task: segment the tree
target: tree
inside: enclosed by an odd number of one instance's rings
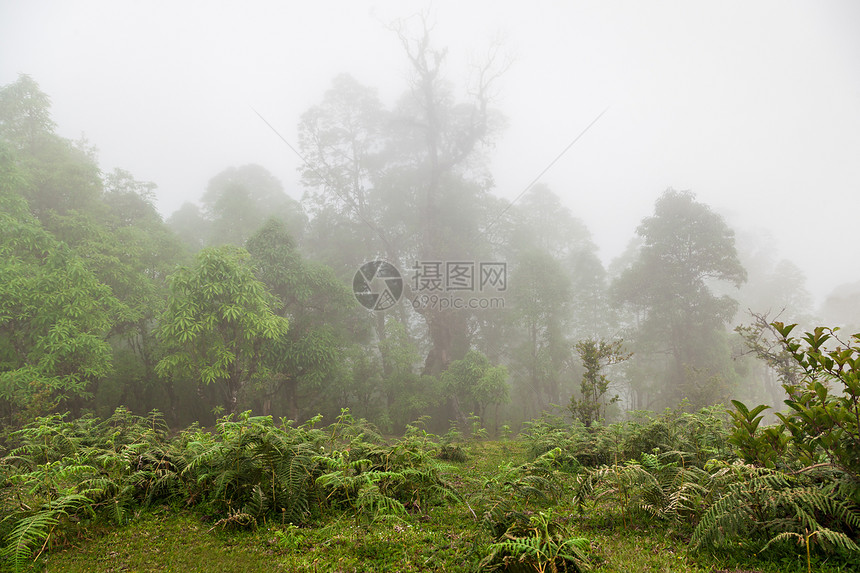
[[[165,278],[169,269],[181,259],[182,253],[176,237],[167,229],[153,204],[155,183],[136,181],[129,172],[119,169],[103,175],[98,166],[95,149],[84,140],[72,142],[56,135],[50,116],[50,100],[29,77],[21,76],[17,82],[0,89],[0,143],[16,174],[8,187],[8,192],[26,199],[26,208],[39,224],[42,231],[64,246],[111,294],[111,299],[123,303],[114,309],[110,329],[105,336],[112,349],[116,376],[94,378],[87,386],[87,393],[93,391],[93,399],[88,405],[99,411],[112,410],[121,402],[133,408],[153,407],[152,392],[161,393],[165,387],[153,383],[158,379],[154,372],[157,350],[152,334],[155,317],[162,312],[165,297]],[[71,405],[76,408],[81,405],[78,397]]]
[[[204,215],[211,223],[208,245],[230,244],[242,247],[248,238],[271,217],[278,217],[287,224],[293,236],[299,237],[303,235],[306,219],[300,205],[286,194],[280,181],[264,168],[255,164],[233,167],[224,170],[211,179],[201,200]]]
[[[265,345],[282,339],[288,331],[288,320],[273,313],[271,295],[260,281],[255,278],[247,251],[236,247],[208,247],[198,254],[193,268],[181,267],[169,278],[170,290],[166,310],[160,321],[159,336],[167,351],[157,366],[157,372],[163,376],[188,376],[203,384],[223,383],[224,407],[229,414],[237,412],[240,391],[266,367],[261,358]]]
[[[582,221],[572,215],[569,209],[562,204],[560,199],[546,184],[538,183],[530,188],[515,207],[510,240],[510,248],[514,250],[543,250],[557,260],[563,260],[572,254],[584,251],[592,251],[596,248],[592,240],[590,232]]]
[[[606,295],[606,272],[596,254],[596,247],[587,228],[545,184],[535,184],[517,204],[505,208],[492,227],[498,234],[493,240],[497,258],[507,261],[510,277],[505,313],[497,313],[495,322],[488,319],[481,324],[483,339],[489,339],[492,332],[495,345],[502,347],[509,358],[513,385],[523,417],[529,418],[550,405],[567,403],[575,389],[570,382],[579,378],[580,366],[572,356],[573,340],[608,335],[612,318]],[[486,345],[488,355],[493,352],[492,345]]]
[[[596,254],[596,248],[582,248],[569,254],[564,261],[563,266],[567,270],[571,280],[571,335],[575,338],[608,336],[618,322],[609,301],[607,272]]]
[[[299,144],[308,162],[302,169],[302,179],[307,188],[306,197],[315,215],[331,208],[356,221],[363,219],[369,226],[362,231],[374,231],[377,236],[370,239],[379,239],[382,229],[372,227],[378,222],[371,204],[374,183],[387,139],[386,129],[391,116],[383,107],[374,89],[363,85],[347,74],[341,74],[334,79],[331,87],[325,94],[321,103],[308,109],[302,116],[299,126]]]
[[[812,317],[812,298],[807,288],[807,280],[802,270],[789,260],[775,258],[779,246],[774,238],[765,232],[751,233],[752,232],[739,233],[737,242],[739,258],[748,273],[748,281],[737,291],[732,293],[739,302],[739,311],[734,321],[738,323],[747,319],[749,313],[774,316],[781,313],[792,316],[794,321],[810,325],[815,322]],[[730,285],[713,285],[715,293],[729,294]]]
[[[763,371],[762,380],[758,388],[747,389],[747,394],[754,398],[764,398],[768,406],[779,405],[784,398],[784,386],[796,386],[799,382],[803,372],[791,354],[784,349],[780,343],[780,336],[767,314],[759,314],[751,313],[752,323],[745,325],[739,325],[735,329],[743,341],[747,349],[745,354],[753,354],[758,358],[759,365]],[[759,389],[764,391],[764,396],[757,395],[754,391]]]
[[[307,247],[310,254],[333,268],[340,277],[349,280],[361,264],[375,258],[384,258],[399,268],[413,244],[412,233],[415,226],[415,215],[399,208],[405,201],[402,195],[409,191],[402,189],[400,195],[386,196],[381,185],[385,170],[392,168],[392,113],[383,107],[375,90],[361,84],[346,73],[335,78],[320,103],[308,109],[301,117],[299,125],[299,146],[307,162],[302,169],[302,181],[305,186],[304,199],[312,216],[308,231]],[[379,341],[385,338],[385,319],[381,315],[376,324]],[[385,215],[394,210],[401,216]]]
[[[18,149],[28,149],[32,151],[41,140],[47,137],[53,136],[55,124],[51,118],[50,109],[50,99],[30,76],[25,74],[19,74],[17,81],[13,83],[0,88],[0,136],[8,141],[13,142]]]
[[[408,336],[403,324],[391,318],[386,337],[379,345],[382,367],[380,386],[386,411],[382,418],[388,422],[390,430],[401,431],[410,423],[440,404],[443,400],[439,380],[435,377],[422,375],[415,370],[421,361],[416,345]]]
[[[18,190],[28,201],[30,211],[47,226],[50,214],[57,213],[64,214],[72,210],[94,210],[103,188],[94,151],[83,139],[75,143],[53,133],[55,125],[50,117],[50,98],[41,91],[37,83],[28,76],[21,74],[16,82],[0,88],[0,140],[6,141],[16,152],[16,161],[20,164],[22,178]]]
[[[173,384],[160,384],[154,369],[159,359],[160,350],[154,331],[157,320],[164,310],[167,297],[167,277],[176,265],[187,263],[189,258],[178,237],[167,227],[154,204],[156,184],[136,180],[130,172],[119,169],[105,175],[105,190],[102,200],[105,211],[85,246],[90,252],[88,259],[93,261],[93,269],[130,311],[117,322],[111,337],[118,376],[113,380],[100,384],[95,406],[111,412],[120,404],[147,410],[156,407],[169,413],[174,423],[178,422],[180,413]],[[116,396],[110,401],[111,392]]]
[[[510,335],[513,349],[511,366],[515,375],[514,382],[519,388],[524,417],[528,418],[551,404],[557,404],[567,400],[566,395],[562,401],[562,382],[568,377],[566,372],[570,351],[567,333],[571,312],[570,302],[571,294],[570,280],[560,263],[546,252],[539,250],[521,251],[511,272],[509,300],[514,303],[508,318],[519,328]]]
[[[676,191],[669,189],[657,199],[654,215],[643,220],[637,231],[644,241],[635,260],[613,283],[614,299],[638,312],[639,324],[629,326],[635,331],[634,348],[638,355],[666,353],[670,358],[662,375],[662,385],[657,388],[640,387],[638,392],[651,395],[650,403],[636,405],[654,407],[654,400],[668,406],[687,396],[692,399],[695,393],[702,401],[718,400],[727,389],[713,387],[716,380],[721,386],[729,385],[733,376],[725,326],[735,315],[738,303],[726,295],[716,297],[709,286],[715,281],[725,281],[737,287],[746,280],[746,272],[739,261],[734,243],[734,234],[721,217],[705,205],[696,201],[693,193]]]
[[[315,238],[313,247],[343,276],[351,276],[363,262],[382,257],[402,269],[419,261],[448,261],[479,260],[486,241],[479,228],[488,216],[485,199],[492,180],[482,167],[480,145],[489,142],[500,124],[489,106],[492,83],[498,73],[491,64],[478,71],[478,80],[465,102],[458,101],[449,84],[442,78],[444,51],[433,49],[427,23],[415,38],[404,27],[394,26],[412,69],[409,90],[391,110],[383,108],[373,89],[366,88],[347,76],[338,76],[322,102],[303,115],[299,135],[302,154],[310,160],[302,175],[314,216],[309,234]],[[421,307],[418,311],[429,340],[423,373],[436,376],[453,360],[463,357],[470,346],[472,312]],[[377,340],[385,340],[385,319],[377,320]],[[416,328],[403,308],[398,318],[410,329]]]
[[[565,333],[576,339],[600,335],[609,329],[610,313],[606,298],[606,272],[597,255],[597,248],[592,239],[589,229],[564,206],[558,196],[544,184],[535,184],[512,210],[513,214],[509,243],[506,250],[518,260],[522,258],[522,253],[545,252],[560,265],[560,272],[568,278],[568,319]]]
[[[377,346],[378,352],[366,345],[355,345],[339,359],[348,366],[348,375],[343,378],[344,387],[340,388],[342,399],[341,405],[349,402],[351,410],[371,420],[386,433],[402,433],[407,425],[424,416],[442,404],[445,399],[438,377],[421,375],[419,370],[422,360],[416,343],[409,337],[403,324],[392,315],[386,318],[386,336]]]
[[[603,373],[608,366],[618,364],[630,358],[631,354],[623,352],[623,340],[610,341],[587,339],[578,342],[575,347],[585,369],[580,384],[580,398],[571,397],[569,408],[574,417],[582,421],[585,427],[606,416],[606,407],[620,400],[618,394],[606,401],[605,397],[610,385],[610,379]]]
[[[318,396],[325,396],[324,388],[338,367],[340,360],[352,342],[360,338],[363,325],[352,294],[327,266],[302,259],[285,224],[281,220],[273,218],[268,220],[249,240],[247,244],[258,278],[277,299],[275,312],[289,321],[291,325],[289,332],[269,346],[266,354],[271,375],[268,380],[261,380],[264,406],[283,391],[289,418],[296,420],[300,418],[299,389],[313,390]]]
[[[199,207],[193,203],[185,202],[182,206],[169,217],[166,222],[167,226],[178,236],[188,251],[192,253],[197,253],[208,243],[210,234],[210,222],[205,219]]]
[[[572,214],[570,210],[562,204],[558,196],[543,184],[536,184],[522,198],[512,211],[513,216],[506,251],[518,259],[523,257],[519,254],[538,251],[546,253],[559,263],[562,273],[569,278],[569,300],[570,320],[567,325],[569,332],[575,339],[602,335],[609,328],[610,314],[606,296],[606,273],[596,253],[597,248],[586,225]]]
[[[160,225],[163,221],[154,206],[156,184],[152,182],[138,181],[130,172],[116,167],[112,172],[104,175],[104,201],[109,205],[115,226],[127,226],[139,223],[156,223]]]
[[[16,413],[41,414],[68,400],[89,397],[90,384],[112,372],[111,349],[105,339],[116,316],[124,313],[124,307],[113,295],[110,288],[99,281],[72,249],[56,240],[29,214],[26,201],[0,187],[0,323],[0,398],[7,418]]]
[[[460,420],[464,420],[467,412],[463,409],[464,405],[470,407],[472,413],[477,414],[485,423],[485,409],[490,405],[506,403],[509,399],[507,380],[507,369],[503,366],[492,366],[486,356],[474,350],[470,350],[463,359],[454,361],[441,377],[446,393],[454,399]]]
[[[839,285],[830,292],[822,305],[820,312],[829,323],[853,331],[860,331],[860,305],[857,305],[857,301],[860,297],[860,280],[855,282]]]
[[[445,52],[433,48],[427,22],[422,20],[422,29],[414,38],[399,24],[395,29],[411,65],[413,75],[409,94],[396,112],[397,124],[402,131],[398,147],[403,161],[411,166],[411,176],[407,180],[417,201],[410,207],[416,209],[420,222],[417,235],[421,241],[418,255],[422,261],[462,260],[466,257],[478,255],[475,248],[483,240],[478,228],[480,211],[478,200],[488,187],[469,179],[470,172],[480,164],[480,146],[489,143],[501,125],[501,118],[490,107],[495,82],[508,66],[499,62],[497,52],[492,50],[484,66],[475,71],[476,83],[470,90],[471,101],[456,104],[450,89],[443,80],[442,73]],[[446,369],[451,361],[463,356],[469,347],[468,318],[467,313],[429,308],[423,310],[422,315],[426,323],[431,344],[425,363],[425,374],[437,374]]]
[[[123,312],[115,316],[109,339],[113,350],[118,375],[102,381],[97,385],[92,406],[101,413],[112,411],[121,403],[135,409],[155,407],[154,398],[166,394],[170,403],[166,407],[175,415],[176,404],[172,397],[172,384],[160,385],[154,370],[157,359],[157,345],[152,331],[156,318],[163,310],[166,297],[166,276],[176,263],[183,262],[183,251],[177,238],[164,224],[153,203],[155,183],[137,181],[129,172],[118,169],[105,176],[104,193],[86,209],[71,209],[63,213],[52,211],[42,213],[46,228],[75,252],[99,281],[110,287],[112,294],[123,303]],[[163,410],[166,404],[162,400],[156,405]]]
[[[860,332],[840,340],[837,328],[817,327],[798,340],[790,336],[796,326],[775,322],[771,325],[779,334],[781,345],[802,370],[802,377],[797,383],[784,385],[788,398],[785,402],[790,408],[789,412],[777,415],[790,433],[804,464],[812,465],[819,461],[818,452],[825,452],[829,462],[852,477],[855,497],[860,491]]]

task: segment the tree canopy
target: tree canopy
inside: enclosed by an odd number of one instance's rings
[[[171,277],[167,307],[160,320],[159,336],[166,348],[165,355],[158,364],[157,371],[162,375],[176,375],[191,378],[203,384],[221,383],[224,387],[224,409],[231,414],[237,411],[240,392],[265,366],[262,360],[264,345],[278,341],[287,334],[288,320],[273,313],[271,295],[262,283],[255,278],[248,253],[240,249],[228,246],[207,248],[198,253],[193,267],[181,267]]]
[[[669,356],[658,391],[642,389],[661,403],[670,404],[684,398],[719,400],[726,387],[705,398],[698,395],[705,385],[713,388],[716,375],[725,386],[734,382],[734,373],[725,368],[731,361],[725,339],[725,327],[735,314],[738,303],[728,295],[716,296],[710,286],[716,281],[727,282],[737,287],[746,280],[746,272],[739,261],[734,242],[734,234],[721,217],[705,205],[696,201],[693,193],[676,191],[669,189],[656,200],[654,215],[643,220],[636,232],[644,241],[631,265],[612,283],[616,300],[625,305],[634,313],[638,324],[634,326],[635,352],[665,353]]]
[[[226,166],[212,176],[196,203],[188,202],[164,221],[155,206],[157,185],[120,168],[103,173],[95,148],[84,138],[73,142],[56,134],[48,97],[28,75],[0,89],[0,406],[5,420],[65,408],[104,414],[123,404],[137,411],[159,408],[175,423],[212,419],[212,412],[248,409],[301,421],[320,413],[331,417],[347,406],[387,431],[401,431],[426,414],[434,432],[469,415],[517,424],[563,405],[586,423],[622,415],[625,410],[674,406],[683,400],[697,406],[762,395],[775,402],[780,392],[772,362],[752,363],[770,341],[766,329],[738,327],[745,306],[764,314],[769,303],[784,305],[812,320],[803,274],[792,262],[769,260],[766,247],[740,241],[719,213],[687,191],[666,190],[639,225],[628,249],[606,267],[587,227],[558,191],[539,181],[511,203],[495,194],[488,156],[506,121],[493,106],[496,84],[507,65],[493,48],[464,91],[446,76],[449,53],[434,44],[430,27],[423,21],[415,31],[396,24],[392,29],[409,71],[400,97],[385,103],[375,89],[343,73],[298,120],[296,135],[302,158],[299,187],[288,189],[261,164]],[[368,311],[353,296],[355,272],[368,262],[384,260],[400,273],[403,299],[384,311]],[[624,353],[610,341],[625,339]],[[482,275],[484,264],[497,274]]]

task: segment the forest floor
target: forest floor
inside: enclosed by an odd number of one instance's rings
[[[468,502],[434,507],[401,518],[372,521],[346,514],[324,517],[304,528],[269,522],[252,531],[230,532],[190,510],[162,507],[139,515],[128,526],[87,530],[86,537],[41,557],[32,571],[81,572],[108,572],[161,571],[243,573],[270,571],[323,572],[476,571],[492,540]],[[590,572],[601,573],[671,572],[700,573],[783,573],[807,571],[805,551],[765,559],[739,551],[732,555],[705,555],[688,553],[685,534],[657,525],[580,517],[572,503],[561,499],[552,509],[554,516],[569,516],[568,526],[576,536],[590,539]],[[449,479],[465,499],[480,492],[487,480],[498,474],[501,464],[526,460],[525,450],[518,442],[485,442],[469,447],[470,460],[453,465]],[[859,571],[821,559],[813,562],[813,571],[822,573]]]

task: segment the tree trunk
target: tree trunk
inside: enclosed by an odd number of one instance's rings
[[[434,311],[427,309],[424,316],[427,323],[432,346],[426,358],[424,368],[424,375],[437,375],[446,370],[452,361],[464,358],[469,348],[469,340],[466,317],[460,311],[448,310],[442,311],[438,310]]]
[[[227,414],[233,415],[237,413],[238,407],[238,398],[239,386],[237,382],[231,379],[227,383],[227,390],[225,402],[225,410]]]
[[[285,381],[285,391],[287,402],[287,411],[289,419],[298,422],[299,420],[299,412],[297,390],[298,383],[294,378],[290,377]]]

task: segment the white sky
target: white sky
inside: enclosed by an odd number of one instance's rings
[[[200,197],[209,179],[226,167],[258,162],[280,178],[291,195],[300,198],[296,158],[251,110],[252,105],[294,143],[300,114],[320,99],[335,75],[347,71],[391,101],[404,90],[408,67],[396,38],[384,24],[430,9],[437,44],[449,46],[449,80],[464,87],[468,60],[477,58],[499,36],[515,62],[502,81],[497,107],[508,117],[509,127],[492,152],[497,194],[512,199],[605,107],[610,109],[543,179],[590,228],[606,263],[621,252],[643,217],[652,213],[654,199],[668,187],[690,190],[725,216],[736,230],[768,232],[778,243],[776,257],[788,257],[806,271],[810,290],[819,302],[838,284],[860,280],[858,221],[860,210],[860,3],[851,0],[693,1],[473,1],[469,2],[259,1],[0,0],[0,86],[15,81],[19,72],[30,74],[51,98],[59,133],[76,140],[83,132],[99,149],[103,170],[119,167],[158,184],[158,205],[164,216]]]

